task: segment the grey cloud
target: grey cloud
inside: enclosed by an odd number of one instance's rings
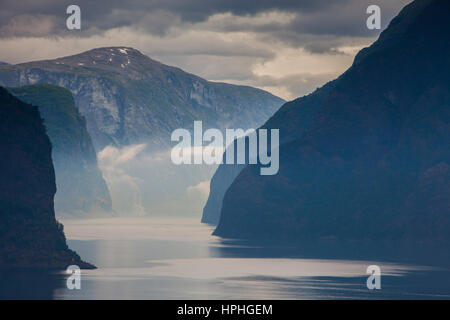
[[[304,74],[298,74],[290,75],[283,77],[277,78],[269,76],[256,76],[251,80],[255,86],[262,87],[273,87],[284,88],[289,94],[292,99],[303,96],[312,92],[316,89],[322,86],[329,81],[337,77],[337,74],[322,74],[318,75]]]
[[[194,55],[208,56],[227,57],[260,58],[269,59],[275,56],[274,52],[264,49],[252,47],[250,44],[246,46],[243,45],[239,46],[231,46],[221,42],[209,42],[208,44],[206,40],[202,43],[206,46],[202,47],[201,48],[202,42],[188,43],[183,48],[177,48],[173,46],[168,46],[160,48],[153,48],[150,54],[155,57],[160,56],[170,57],[183,56],[196,56]],[[180,45],[180,42],[176,43]]]
[[[258,27],[246,25],[235,26],[231,25],[223,27],[223,31],[248,31],[272,33],[291,42],[295,41],[295,36],[291,33],[306,34],[326,34],[352,36],[372,35],[365,27],[365,9],[370,4],[379,4],[382,8],[386,23],[408,0],[343,0],[339,1],[319,0],[312,1],[308,0],[262,0],[257,2],[237,0],[137,0],[121,1],[117,0],[103,1],[80,0],[76,2],[82,8],[83,30],[78,36],[87,36],[113,28],[129,26],[157,35],[164,35],[171,27],[185,23],[196,23],[205,21],[213,14],[228,12],[240,16],[249,16],[270,11],[282,11],[296,14],[297,18],[287,26],[272,24]],[[19,16],[45,16],[53,20],[53,27],[48,31],[48,35],[74,35],[65,29],[66,8],[73,2],[69,0],[46,0],[42,1],[26,0],[21,1],[11,0],[2,0],[2,10],[0,16],[0,36],[32,36],[32,24],[14,28],[14,20]]]
[[[181,55],[176,56],[164,55],[159,56],[154,54],[151,55],[156,58],[156,59],[170,64],[176,65],[189,72],[192,72],[206,79],[214,81],[246,81],[251,80],[254,76],[252,69],[253,64],[257,61],[262,61],[263,59],[256,57],[246,57],[220,56],[196,55],[191,56]]]
[[[245,19],[238,21],[230,19],[229,24],[223,23],[207,25],[208,28],[219,31],[228,32],[244,31],[253,32],[259,35],[267,41],[282,42],[290,46],[297,47],[302,47],[313,53],[333,53],[335,48],[346,43],[350,37],[361,38],[372,38],[378,36],[380,30],[369,30],[366,26],[367,15],[366,10],[368,6],[374,4],[379,5],[382,11],[382,30],[386,27],[390,21],[399,11],[402,7],[412,0],[352,0],[336,2],[329,1],[327,8],[319,7],[314,10],[305,11],[301,10],[287,12],[295,16],[289,23],[277,23],[269,22],[257,25],[246,22]],[[279,6],[278,10],[282,10],[283,6]]]
[[[32,15],[28,14],[21,14],[15,16],[9,20],[8,24],[3,25],[0,29],[0,36],[9,36],[14,37],[14,36],[37,37],[44,37],[55,32],[53,31],[60,22],[59,19],[51,15],[37,14]]]
[[[312,91],[317,87],[337,76],[344,68],[334,65],[330,66],[329,74],[311,75],[298,70],[299,74],[284,76],[286,71],[273,70],[269,73],[278,77],[259,76],[254,73],[254,65],[280,58],[279,53],[288,48],[302,48],[315,55],[336,54],[331,60],[344,61],[340,47],[360,47],[372,41],[380,32],[366,29],[366,9],[369,4],[377,4],[381,6],[383,27],[409,0],[277,0],[246,1],[240,0],[120,0],[101,1],[79,0],[75,2],[81,7],[82,30],[74,32],[66,29],[65,22],[67,5],[75,3],[71,0],[0,0],[0,40],[4,49],[0,58],[9,62],[21,62],[36,58],[43,59],[72,54],[98,46],[125,45],[135,47],[161,62],[174,65],[210,80],[231,82],[264,88],[277,94],[277,88],[282,88],[286,98],[297,97]]]

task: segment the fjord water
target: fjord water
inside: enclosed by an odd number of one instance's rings
[[[77,299],[338,299],[351,298],[362,299],[397,298],[408,299],[426,298],[435,299],[450,299],[450,273],[447,264],[437,259],[431,261],[428,257],[418,258],[419,249],[389,249],[389,255],[383,248],[373,249],[353,247],[341,251],[336,248],[308,248],[303,246],[263,247],[235,243],[211,236],[212,228],[199,223],[197,219],[115,218],[91,220],[63,220],[70,248],[76,250],[82,258],[96,265],[98,270],[82,270],[81,290],[67,290],[65,275],[60,273],[39,271],[10,271],[0,278],[0,298]],[[366,268],[374,264],[380,266],[382,271],[381,290],[368,290],[366,284],[367,279]]]

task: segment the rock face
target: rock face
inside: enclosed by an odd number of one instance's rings
[[[300,137],[280,146],[280,170],[277,176],[260,176],[257,166],[247,166],[234,181],[224,197],[220,222],[214,234],[226,237],[274,240],[348,239],[363,240],[450,241],[450,45],[448,17],[450,2],[445,0],[425,0],[412,2],[397,16],[375,44],[359,53],[353,66],[338,79],[324,101],[316,106],[317,111],[311,124]],[[280,128],[280,135],[291,131],[284,123],[276,120],[286,108],[282,107],[268,123],[271,128]],[[291,109],[293,115],[302,110],[302,103]]]
[[[177,68],[168,66],[153,60],[134,49],[123,47],[112,47],[95,49],[76,55],[52,60],[40,61],[0,67],[0,84],[7,86],[19,86],[40,83],[49,83],[69,89],[73,95],[82,115],[87,119],[87,126],[97,151],[110,144],[120,146],[146,142],[151,144],[153,149],[166,148],[170,145],[170,133],[177,128],[192,128],[194,120],[203,120],[205,128],[210,127],[224,128],[231,125],[236,128],[256,128],[264,123],[281,105],[284,101],[264,91],[249,87],[210,82]]]
[[[63,87],[71,91],[81,114],[85,117],[88,131],[92,139],[96,152],[111,151],[113,147],[120,150],[141,145],[146,147],[138,154],[139,159],[120,164],[120,171],[117,163],[105,162],[99,153],[99,162],[113,199],[113,208],[119,215],[167,214],[197,214],[203,205],[204,191],[198,192],[191,189],[211,179],[213,167],[199,168],[176,166],[172,164],[169,150],[175,143],[171,143],[171,133],[178,128],[192,129],[195,120],[203,121],[203,129],[214,128],[222,129],[229,128],[258,128],[283,104],[283,100],[264,91],[250,87],[210,82],[177,68],[168,66],[153,60],[134,49],[123,47],[97,48],[74,56],[0,67],[0,84],[12,87],[46,83]],[[143,158],[156,159],[164,157],[160,164],[145,167]],[[121,189],[134,191],[128,196]]]
[[[0,182],[0,267],[49,268],[64,268],[68,266],[74,264],[84,268],[94,267],[82,261],[78,255],[67,247],[62,225],[56,221],[54,212],[53,199],[56,190],[55,177],[51,156],[51,145],[37,108],[22,102],[11,95],[5,89],[0,87],[0,174],[2,178]]]
[[[210,192],[206,203],[203,212],[201,222],[204,223],[215,226],[219,223],[222,206],[223,197],[230,186],[234,180],[245,167],[245,165],[231,164],[221,164],[216,171],[213,176],[210,183]]]
[[[280,132],[280,144],[286,143],[300,137],[310,126],[320,106],[328,96],[334,86],[334,80],[309,95],[294,100],[283,105],[277,113],[271,118],[267,122],[262,128],[278,128],[279,123],[283,125],[283,131]],[[221,164],[211,180],[209,197],[203,211],[202,222],[212,225],[216,225],[219,223],[223,199],[226,192],[240,172],[245,168],[245,165]],[[226,157],[226,152],[224,158]]]
[[[37,106],[42,117],[52,144],[52,156],[55,168],[57,191],[55,198],[55,209],[58,217],[79,217],[108,216],[112,214],[112,207],[111,200],[107,186],[98,167],[96,154],[90,137],[87,130],[85,118],[80,115],[69,90],[51,85],[34,85],[8,89],[11,93],[24,102]]]

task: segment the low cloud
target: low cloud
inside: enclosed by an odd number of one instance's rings
[[[125,147],[121,149],[111,146],[106,146],[103,150],[99,152],[98,157],[99,162],[101,166],[106,167],[110,166],[115,167],[120,165],[125,164],[136,158],[138,154],[142,152],[146,148],[146,144],[139,144]]]
[[[204,181],[202,181],[197,184],[193,186],[189,186],[187,189],[188,196],[189,195],[197,196],[198,195],[202,197],[206,200],[209,195],[210,189],[210,181],[208,180]]]
[[[142,196],[139,184],[139,178],[128,174],[127,166],[146,148],[145,144],[138,145],[130,146],[119,149],[119,148],[108,146],[98,153],[98,158],[99,166],[109,188],[112,199],[113,209],[122,216],[145,216],[146,212],[142,204]]]
[[[160,152],[151,152],[144,143],[120,148],[108,146],[98,153],[99,166],[106,181],[111,194],[114,210],[121,216],[183,216],[195,216],[200,218],[202,210],[209,194],[209,181],[218,165],[174,165],[171,160],[171,150]],[[194,152],[201,152],[201,148],[194,148]]]

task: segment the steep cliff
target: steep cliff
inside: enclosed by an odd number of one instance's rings
[[[102,169],[113,199],[113,209],[120,215],[138,215],[151,213],[180,214],[184,211],[188,214],[197,214],[204,204],[204,191],[192,193],[192,188],[200,184],[204,185],[212,176],[212,167],[174,166],[171,161],[169,149],[175,144],[171,142],[171,132],[178,128],[192,129],[195,120],[202,120],[204,131],[208,128],[256,128],[263,124],[285,101],[259,89],[222,83],[210,82],[175,67],[168,66],[151,59],[135,49],[124,47],[97,48],[74,56],[0,67],[0,85],[14,86],[47,83],[63,87],[71,91],[81,114],[86,120],[87,128],[97,153],[109,146],[117,148],[117,152],[131,146],[145,145],[133,163],[122,163],[119,171],[116,163],[104,162],[99,154],[99,162]],[[150,164],[148,160],[162,158],[161,162]],[[126,196],[127,189],[133,191]]]
[[[278,112],[265,123],[261,128],[279,128],[281,124],[284,128],[280,133],[280,144],[286,143],[294,140],[300,137],[311,125],[315,116],[321,105],[328,96],[334,86],[335,81],[332,81],[308,95],[294,100],[283,105]],[[223,199],[226,192],[234,180],[245,167],[245,165],[229,164],[224,163],[219,166],[211,180],[209,197],[203,210],[202,222],[212,225],[217,225],[220,219]],[[227,156],[225,151],[224,159]]]
[[[57,216],[82,217],[89,217],[112,214],[112,207],[111,200],[107,186],[98,167],[96,154],[90,137],[87,131],[85,119],[79,113],[71,93],[66,89],[51,85],[33,85],[8,89],[11,93],[24,102],[37,106],[42,117],[52,144],[52,156],[55,168],[57,191],[55,198],[55,208]]]
[[[54,210],[53,199],[56,190],[54,170],[51,157],[51,145],[37,108],[24,103],[11,95],[5,89],[0,87],[0,226],[0,267],[20,267],[65,268],[72,263],[86,269],[94,267],[82,261],[78,255],[67,247],[62,225],[56,221]]]
[[[301,137],[280,146],[280,170],[277,176],[260,176],[257,166],[247,166],[234,181],[224,197],[220,223],[214,234],[226,237],[261,239],[367,239],[376,241],[397,239],[415,241],[450,241],[450,37],[450,27],[447,22],[450,2],[443,0],[421,0],[408,5],[390,25],[375,44],[358,55],[353,66],[336,81],[333,89],[319,108],[311,125]],[[280,135],[284,130],[284,123],[272,121],[271,126],[280,128]]]

